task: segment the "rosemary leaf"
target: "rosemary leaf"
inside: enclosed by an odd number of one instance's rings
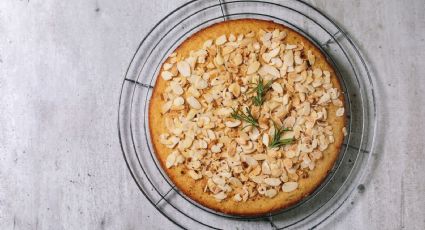
[[[260,77],[253,91],[256,92],[256,96],[255,96],[252,98],[253,104],[257,106],[261,106],[264,103],[265,99],[266,98],[264,98],[268,90],[271,88],[272,80],[264,84],[263,79]]]
[[[294,140],[294,138],[282,139],[281,138],[282,135],[284,131],[289,131],[289,129],[282,128],[278,128],[277,129],[276,124],[274,124],[275,130],[274,129],[274,134],[272,140],[269,144],[269,148],[277,148],[288,144],[292,144],[292,143]]]
[[[237,110],[233,109],[233,111],[231,115],[231,117],[238,120],[247,122],[248,124],[242,128],[245,128],[249,126],[259,127],[258,120],[254,118],[252,114],[250,109],[248,108],[246,108],[246,114],[244,113],[239,109]]]

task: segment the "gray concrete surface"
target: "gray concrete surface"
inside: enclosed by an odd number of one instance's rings
[[[133,182],[124,164],[118,142],[116,125],[118,100],[123,74],[134,51],[140,40],[155,23],[184,1],[86,0],[63,1],[43,0],[0,0],[0,229],[171,229],[176,228],[148,204]],[[365,190],[351,206],[326,225],[323,229],[425,229],[425,153],[424,149],[425,51],[425,4],[423,0],[400,1],[395,0],[351,1],[311,0],[310,2],[330,15],[352,35],[366,56],[374,73],[378,100],[380,135],[374,168]]]

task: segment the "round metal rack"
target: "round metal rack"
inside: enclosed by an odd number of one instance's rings
[[[187,229],[257,229],[314,228],[327,221],[334,216],[349,199],[355,197],[356,188],[363,183],[370,169],[376,129],[376,107],[371,74],[359,50],[347,34],[338,25],[322,12],[305,2],[296,0],[264,1],[200,0],[202,1],[191,1],[177,8],[156,24],[141,41],[126,71],[119,100],[118,121],[119,138],[124,158],[131,175],[140,190],[151,204],[164,216],[179,227]],[[320,48],[334,67],[343,86],[348,122],[347,129],[348,133],[335,166],[320,187],[312,194],[304,199],[295,206],[262,216],[248,217],[227,215],[204,207],[187,197],[174,186],[160,166],[153,151],[149,130],[148,111],[152,89],[162,63],[182,41],[197,31],[218,22],[242,18],[253,18],[273,21],[287,26],[299,32]]]

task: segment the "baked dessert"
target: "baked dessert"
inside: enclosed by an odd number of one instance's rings
[[[155,84],[149,107],[149,125],[154,151],[163,168],[177,188],[190,198],[210,209],[229,214],[250,216],[270,213],[293,205],[314,191],[325,178],[337,159],[345,133],[344,100],[340,84],[332,67],[318,48],[300,34],[282,25],[270,21],[242,19],[217,23],[196,33],[183,42],[165,61]]]

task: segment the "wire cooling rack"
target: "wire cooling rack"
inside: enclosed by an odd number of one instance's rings
[[[322,12],[305,2],[294,0],[268,1],[244,1],[203,0],[199,1],[191,1],[177,8],[157,23],[141,41],[126,71],[119,100],[118,121],[119,138],[125,162],[137,186],[151,204],[164,216],[177,226],[186,229],[259,229],[314,228],[333,217],[349,199],[354,197],[356,188],[362,184],[370,169],[376,128],[376,107],[371,75],[359,50],[347,34],[338,25]],[[242,18],[253,18],[273,21],[287,26],[302,34],[318,47],[326,56],[329,62],[333,65],[342,84],[346,102],[347,126],[348,135],[345,139],[337,162],[321,186],[295,206],[262,216],[248,217],[227,215],[204,207],[187,197],[174,186],[160,166],[153,151],[149,130],[148,109],[153,87],[161,65],[169,54],[186,38],[197,31],[218,22]]]

